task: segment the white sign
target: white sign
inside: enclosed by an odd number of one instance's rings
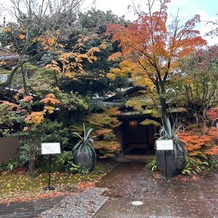
[[[173,140],[157,140],[156,143],[156,150],[173,150]]]
[[[60,143],[58,142],[54,142],[56,143],[41,143],[41,153],[42,155],[49,154],[60,154],[61,152],[60,147]]]

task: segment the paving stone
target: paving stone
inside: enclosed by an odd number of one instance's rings
[[[173,217],[176,216],[188,218],[214,218],[214,217],[211,212],[210,208],[208,208],[207,204],[203,201],[195,200],[197,201],[189,201],[185,200],[187,201],[178,201],[174,202],[171,206],[172,215]]]
[[[168,205],[169,202],[165,201],[166,202],[155,200],[157,199],[150,200],[144,199],[146,200],[140,200],[144,203],[143,204],[139,206],[135,206],[131,204],[134,200],[138,200],[139,199],[122,197],[123,198],[110,198],[94,216],[94,218],[101,218],[114,217],[118,218],[129,217],[133,218],[140,217],[146,218],[149,217],[169,216],[171,215],[170,211],[170,207]]]
[[[17,214],[21,213],[30,212],[34,211],[34,207],[32,202],[13,202],[7,205],[8,204],[0,204],[0,215],[13,214]]]
[[[56,197],[54,198],[48,198],[35,200],[28,202],[13,202],[7,205],[8,204],[0,204],[0,218],[29,218],[38,217],[40,213],[47,209],[52,207],[53,205],[58,203],[64,197]]]
[[[60,200],[64,199],[63,198],[62,195],[61,197],[57,197],[49,199],[49,198],[44,199],[36,200],[33,201],[33,205],[35,210],[45,210],[60,202]]]

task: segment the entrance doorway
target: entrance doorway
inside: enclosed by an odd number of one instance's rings
[[[145,126],[140,124],[144,119],[143,118],[139,118],[133,119],[123,120],[123,129],[122,146],[123,154],[126,155],[145,155],[154,153],[154,146],[155,140],[154,136],[156,131],[156,128],[152,125]]]

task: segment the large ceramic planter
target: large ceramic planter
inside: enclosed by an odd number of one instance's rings
[[[93,153],[92,155],[88,155],[87,153],[82,150],[80,151],[82,152],[78,152],[76,149],[73,153],[73,163],[77,165],[79,165],[84,168],[88,170],[89,171],[93,170],[94,167],[96,162],[95,154]]]
[[[181,173],[185,166],[186,161],[185,158],[185,150],[181,151],[178,148],[177,150],[177,156],[175,159],[175,151],[173,150],[166,150],[168,151],[158,150],[156,152],[156,156],[157,166],[162,175],[166,176],[166,178],[171,178],[180,174],[182,174]]]

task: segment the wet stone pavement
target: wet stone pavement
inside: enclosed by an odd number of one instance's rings
[[[27,206],[27,212],[23,211],[26,205],[21,205],[23,209],[19,211],[18,205],[12,205],[15,209],[12,214],[12,208],[8,208],[8,214],[0,204],[0,218],[16,217],[31,217],[54,218],[58,217],[75,218],[163,218],[218,218],[218,170],[211,171],[192,181],[187,181],[181,180],[185,177],[176,177],[168,180],[158,173],[152,173],[145,165],[145,163],[135,162],[129,162],[127,163],[121,163],[109,173],[102,178],[96,185],[96,187],[89,188],[81,193],[77,193],[55,202],[54,199],[50,202],[50,206],[44,202],[29,202]],[[140,201],[142,205],[135,206],[131,203],[134,201]]]
[[[191,218],[218,218],[218,171],[216,170],[202,176],[195,181],[182,181],[177,178],[165,180],[167,179],[159,174],[154,174],[147,169],[143,163],[122,163],[121,165],[103,178],[96,186],[101,187],[106,187],[107,191],[103,194],[111,197],[94,216],[94,218],[111,218],[109,217],[118,218],[154,218],[158,217],[173,218],[180,218],[184,217]],[[132,205],[132,201],[141,201],[144,205],[138,206]]]

